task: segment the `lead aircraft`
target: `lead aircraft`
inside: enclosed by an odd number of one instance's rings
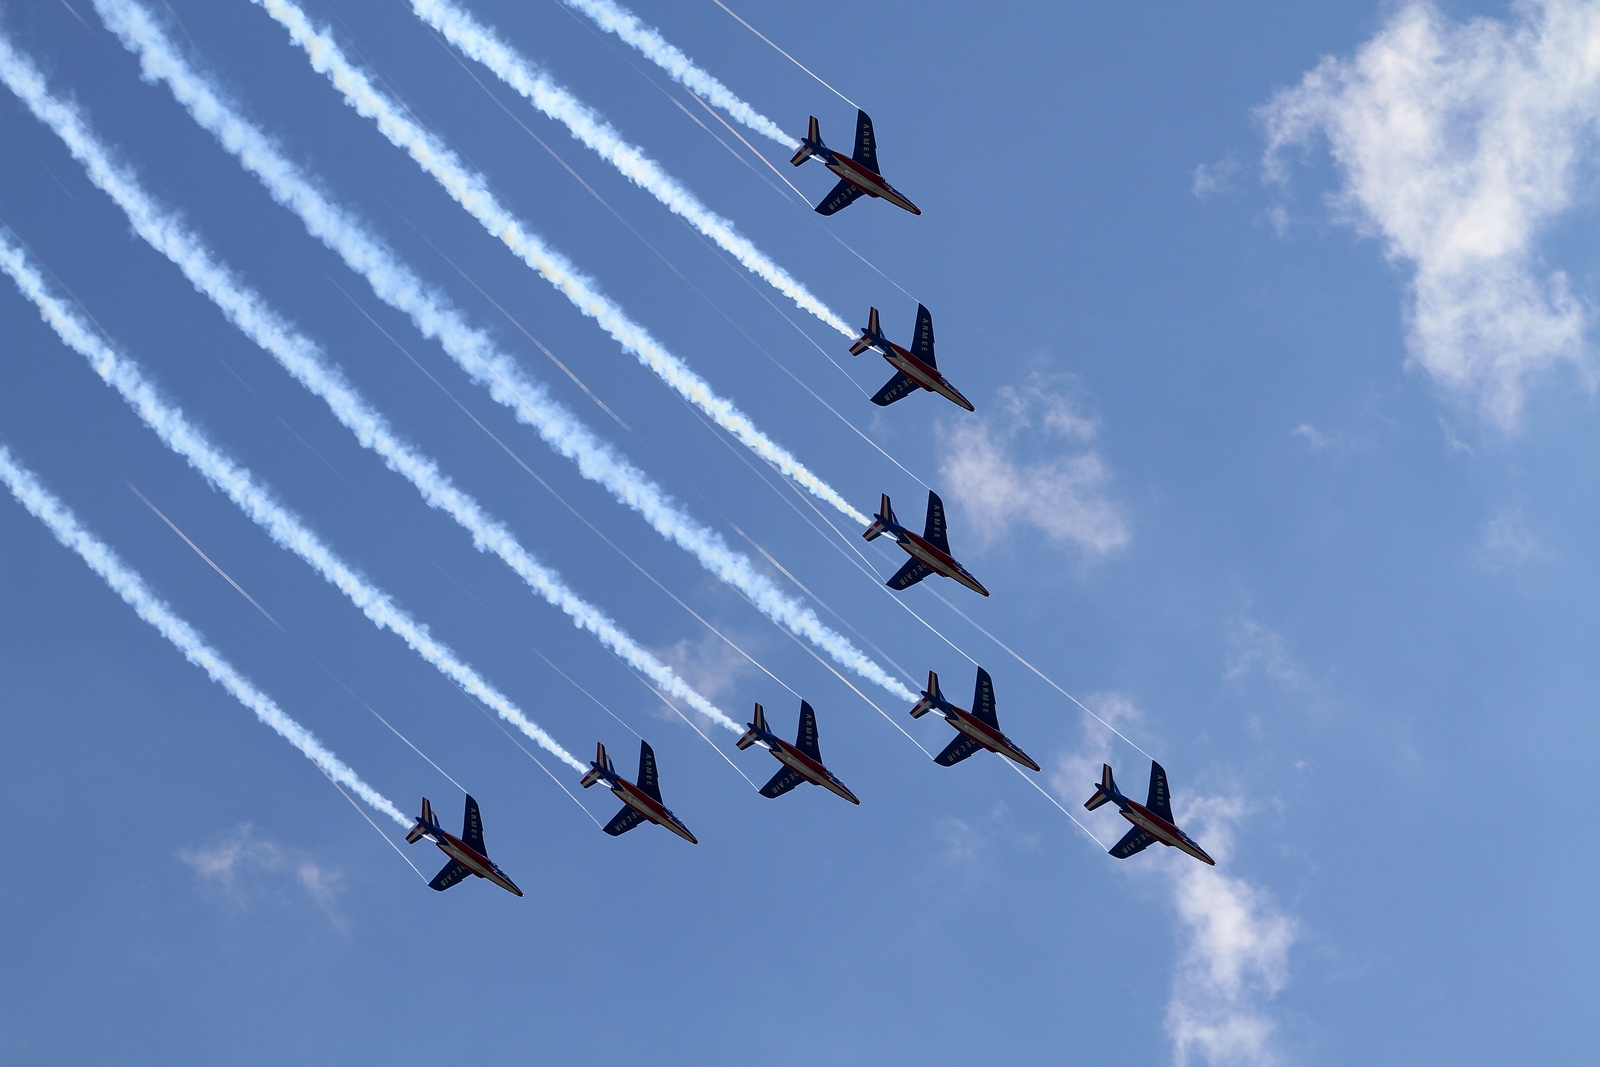
[[[916,215],[922,214],[918,208],[889,184],[879,172],[872,121],[865,112],[858,109],[855,149],[852,157],[845,158],[822,143],[818,118],[810,116],[808,133],[791,162],[796,168],[812,157],[822,160],[829,169],[840,176],[841,180],[814,210],[821,215],[831,215],[851,204],[863,194],[876,198],[881,198]]]
[[[822,764],[815,714],[808,702],[802,699],[797,739],[794,745],[784,741],[768,729],[762,705],[754,704],[754,721],[748,724],[747,732],[735,743],[743,751],[755,745],[766,747],[783,766],[771,780],[758,791],[763,797],[776,798],[803,782],[823,787],[855,804],[860,803],[851,791]]]
[[[991,594],[950,554],[945,516],[942,499],[930,490],[924,535],[918,536],[897,523],[888,494],[882,494],[880,510],[862,536],[870,542],[885,533],[891,534],[902,549],[912,558],[884,584],[899,592],[933,574],[951,578],[986,597]]]
[[[428,885],[436,891],[444,891],[471,875],[487,879],[519,897],[525,895],[487,856],[478,804],[471,795],[466,795],[463,831],[459,838],[444,831],[438,822],[427,798],[422,798],[422,809],[415,826],[408,832],[406,840],[410,844],[427,837],[451,859]]]
[[[1041,768],[998,728],[994,688],[990,675],[981,667],[977,670],[973,707],[970,711],[955,706],[942,696],[937,673],[930,671],[927,689],[909,714],[915,719],[931,711],[938,710],[950,725],[958,730],[957,737],[933,760],[940,765],[951,766],[966,759],[981,748],[995,752],[1037,772]]]
[[[1084,806],[1091,811],[1109,801],[1117,804],[1123,817],[1133,824],[1132,828],[1108,853],[1119,859],[1127,858],[1143,850],[1156,841],[1177,848],[1209,865],[1215,865],[1215,861],[1174,823],[1166,773],[1159,763],[1153,761],[1147,802],[1142,805],[1122,794],[1115,784],[1112,769],[1108,764],[1104,764],[1101,782]]]
[[[858,355],[870,349],[878,352],[898,373],[870,399],[876,405],[887,406],[909,395],[917,389],[936,392],[969,411],[975,411],[974,406],[948,382],[936,366],[934,351],[934,338],[931,316],[925,306],[919,304],[912,349],[908,350],[888,341],[881,331],[878,308],[870,308],[868,325],[850,350],[852,355]]]
[[[585,789],[602,780],[625,805],[603,829],[609,835],[618,836],[632,829],[641,822],[647,820],[662,826],[693,844],[698,844],[697,839],[669,808],[662,803],[655,758],[651,747],[641,739],[640,759],[637,782],[630,782],[618,776],[602,742],[597,744],[597,757],[580,782]]]

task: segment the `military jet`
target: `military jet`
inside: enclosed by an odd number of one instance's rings
[[[426,796],[422,800],[422,809],[415,826],[408,832],[406,840],[410,844],[427,837],[451,859],[428,885],[436,891],[444,891],[471,875],[487,879],[519,897],[525,895],[487,856],[478,804],[470,794],[465,799],[464,827],[460,838],[443,831]]]
[[[881,331],[878,310],[870,307],[868,325],[850,350],[852,355],[858,355],[870,349],[878,352],[898,372],[870,399],[876,405],[887,406],[909,395],[917,389],[936,392],[969,411],[975,411],[974,406],[935,368],[934,339],[931,315],[924,305],[919,304],[913,343],[910,351],[887,340]]]
[[[889,496],[882,494],[881,509],[863,535],[868,542],[888,532],[912,558],[884,584],[900,592],[933,573],[950,578],[986,597],[991,594],[950,554],[942,499],[930,490],[924,535],[919,536],[900,525],[893,512]]]
[[[618,776],[602,742],[597,744],[597,756],[580,782],[585,789],[602,780],[625,805],[603,829],[608,835],[619,836],[646,820],[662,826],[693,844],[698,844],[697,839],[673,812],[666,808],[662,802],[655,758],[651,747],[641,739],[640,760],[636,784]]]
[[[1142,805],[1122,794],[1115,784],[1112,770],[1108,764],[1103,765],[1102,781],[1084,806],[1091,811],[1109,801],[1117,804],[1123,817],[1134,826],[1109,852],[1111,856],[1123,859],[1138,853],[1156,841],[1177,848],[1209,865],[1215,865],[1215,861],[1174,823],[1166,773],[1159,763],[1153,761],[1147,802]]]
[[[940,765],[951,766],[966,759],[981,748],[995,752],[1037,772],[1041,768],[998,728],[994,689],[990,675],[980,667],[977,672],[973,704],[971,711],[954,706],[942,696],[937,673],[930,671],[927,689],[909,714],[915,719],[931,711],[939,711],[950,725],[958,730],[957,737],[933,760]]]
[[[821,763],[815,714],[810,704],[802,699],[797,739],[794,745],[784,741],[768,729],[762,705],[755,703],[754,721],[748,724],[748,731],[735,743],[741,751],[757,745],[767,748],[783,766],[771,780],[759,790],[761,796],[776,798],[804,781],[823,787],[855,804],[860,803],[851,791]]]
[[[881,198],[916,215],[922,214],[919,209],[890,185],[879,173],[872,122],[867,113],[858,110],[855,150],[852,158],[846,158],[822,144],[818,118],[810,117],[808,133],[791,162],[797,168],[813,156],[822,160],[829,169],[840,176],[841,180],[815,210],[818,214],[831,215],[851,204],[863,194],[876,198]]]

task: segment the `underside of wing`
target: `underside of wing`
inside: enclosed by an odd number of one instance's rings
[[[863,111],[858,108],[858,123],[854,151],[851,159],[875,174],[881,174],[877,160],[875,136],[871,118]]]
[[[890,588],[896,590],[903,590],[921,581],[934,571],[918,559],[912,558],[885,583]]]
[[[922,388],[919,383],[903,372],[897,372],[876,394],[871,397],[871,402],[876,405],[886,407]]]
[[[802,699],[796,746],[803,754],[821,763],[820,748],[815,713],[810,704]]]
[[[789,766],[784,766],[768,783],[760,789],[760,795],[770,798],[775,798],[791,790],[806,779]]]
[[[473,873],[468,868],[452,858],[429,884],[430,888],[439,891],[443,891],[453,886]]]
[[[462,841],[483,856],[487,855],[479,806],[473,797],[469,795],[466,798]]]
[[[972,710],[974,717],[997,730],[999,729],[994,688],[992,680],[987,671],[978,667]]]
[[[934,337],[931,316],[925,306],[919,304],[917,317],[911,352],[915,356],[932,367],[936,367],[934,348]]]
[[[1146,806],[1153,812],[1170,823],[1174,821],[1167,778],[1164,770],[1159,763],[1153,762],[1147,802]]]
[[[951,766],[966,759],[983,747],[980,743],[965,733],[959,733],[934,760],[938,765]]]
[[[863,189],[842,178],[822,202],[816,206],[815,211],[819,214],[826,216],[831,215],[848,206],[865,193]]]
[[[942,499],[935,493],[930,491],[929,496],[924,535],[925,539],[943,552],[950,553],[947,524]]]
[[[636,784],[640,790],[660,803],[661,799],[657,766],[652,748],[645,742],[641,740],[641,752],[638,776]]]
[[[1143,850],[1156,841],[1155,837],[1138,827],[1133,827],[1120,841],[1109,850],[1109,854],[1117,858],[1127,858]]]
[[[605,833],[612,836],[620,836],[636,826],[646,818],[633,807],[625,805],[610,822],[603,827]]]

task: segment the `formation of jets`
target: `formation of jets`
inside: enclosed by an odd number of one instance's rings
[[[929,671],[927,687],[909,713],[914,720],[936,711],[957,733],[933,761],[948,768],[983,750],[994,753],[1036,773],[1041,766],[999,728],[993,679],[979,666],[970,709],[957,707],[942,694],[937,673]],[[910,349],[891,342],[882,331],[878,308],[870,307],[867,326],[850,348],[852,356],[875,350],[896,372],[870,401],[884,408],[920,391],[936,393],[969,412],[976,410],[936,366],[932,314],[920,303]],[[901,592],[932,575],[948,578],[987,598],[991,593],[951,554],[943,500],[930,490],[924,529],[920,535],[899,524],[887,493],[863,536],[868,542],[889,534],[909,558],[886,583],[889,588]],[[840,179],[814,211],[831,216],[862,196],[883,199],[917,216],[922,211],[881,176],[872,121],[864,111],[858,111],[854,153],[846,158],[823,144],[818,119],[811,116],[806,136],[791,162],[797,167],[816,157]],[[762,704],[755,704],[753,719],[736,743],[738,749],[765,748],[779,763],[778,771],[758,792],[774,799],[805,783],[821,787],[856,805],[861,801],[821,760],[816,711],[802,698],[796,739],[792,744],[769,729]],[[1133,827],[1108,852],[1123,860],[1160,841],[1212,866],[1216,862],[1175,824],[1165,769],[1153,761],[1148,798],[1142,805],[1120,792],[1108,764],[1086,807],[1089,811],[1111,802]],[[615,838],[648,821],[696,845],[699,840],[663,802],[655,755],[650,745],[641,739],[638,774],[633,782],[619,776],[602,742],[580,784],[585,788],[603,782],[624,805],[602,829]],[[478,805],[469,794],[460,838],[441,829],[427,799],[407,841],[432,840],[450,859],[429,885],[442,892],[471,875],[489,880],[520,897],[523,892],[487,857]]]

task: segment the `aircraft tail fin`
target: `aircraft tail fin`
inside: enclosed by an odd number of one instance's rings
[[[882,494],[880,511],[878,516],[862,535],[868,542],[888,531],[888,523],[896,522],[889,495]]]
[[[1111,800],[1117,789],[1115,784],[1112,770],[1109,764],[1103,764],[1103,770],[1101,782],[1094,793],[1084,805],[1086,809],[1093,810]]]
[[[913,708],[910,713],[913,718],[919,718],[935,707],[942,698],[937,673],[930,670],[927,689],[924,693],[922,698]]]
[[[881,328],[879,310],[872,306],[869,310],[869,321],[863,332],[862,337],[853,344],[850,350],[852,355],[858,355],[872,347],[874,342],[881,337]]]
[[[754,717],[752,722],[748,724],[747,732],[736,741],[736,747],[742,750],[748,749],[758,741],[758,734],[767,731],[767,726],[762,705],[757,702],[754,706]]]
[[[414,843],[422,838],[426,832],[426,828],[436,824],[430,801],[425,796],[422,800],[421,814],[418,818],[416,825],[408,833],[406,839],[408,843]]]
[[[614,770],[613,764],[606,752],[603,742],[597,742],[597,751],[595,760],[590,771],[585,774],[581,782],[582,788],[587,788],[604,778],[602,771],[610,772]]]
[[[792,159],[791,164],[795,166],[800,166],[814,155],[813,144],[821,145],[820,128],[818,120],[815,116],[810,116],[807,136],[805,141]]]

